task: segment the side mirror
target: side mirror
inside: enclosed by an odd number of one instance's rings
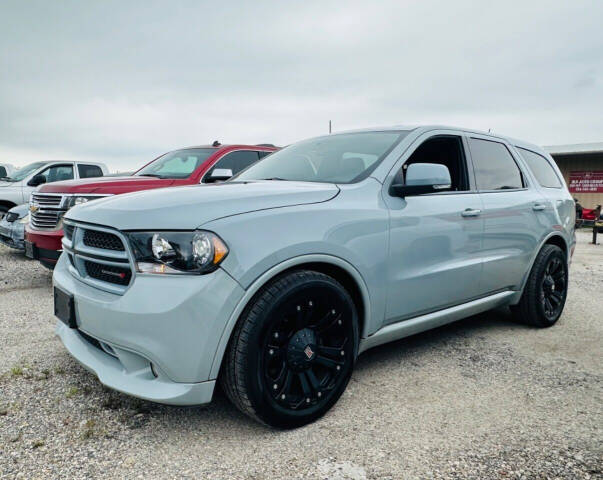
[[[47,179],[44,175],[35,175],[28,181],[27,185],[30,186],[35,187],[40,185],[46,183]]]
[[[451,187],[451,178],[450,173],[447,167],[440,164],[420,163],[416,163],[408,166],[406,173],[406,180],[405,184],[395,184],[390,187],[390,194],[394,196],[403,197],[411,195],[418,195],[428,193],[433,193],[447,189]]]
[[[218,182],[225,181],[229,179],[234,175],[231,169],[223,169],[215,168],[212,172],[207,181],[209,183],[213,183]]]

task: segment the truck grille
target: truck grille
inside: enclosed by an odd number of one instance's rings
[[[66,210],[61,208],[62,196],[60,195],[52,195],[46,194],[34,193],[31,195],[30,206],[30,223],[32,228],[39,230],[53,230],[57,228],[62,217]]]
[[[119,251],[124,251],[124,247],[121,240],[115,235],[110,233],[93,230],[85,230],[83,240],[84,245],[95,248]]]
[[[63,240],[63,249],[69,260],[71,273],[82,281],[100,289],[117,294],[123,294],[132,280],[133,270],[127,250],[126,239],[117,231],[104,227],[99,227],[76,223],[68,219],[64,226],[65,236]]]
[[[84,262],[87,274],[91,277],[106,282],[121,285],[128,285],[131,277],[131,271],[129,268],[125,268],[105,265],[90,261],[86,261]]]

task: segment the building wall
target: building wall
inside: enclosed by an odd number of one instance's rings
[[[581,153],[577,154],[552,154],[553,157],[560,169],[569,187],[569,180],[570,172],[575,171],[598,171],[603,172],[603,153]],[[572,196],[578,199],[581,205],[586,208],[594,208],[598,205],[603,203],[603,193],[583,193],[571,192]]]

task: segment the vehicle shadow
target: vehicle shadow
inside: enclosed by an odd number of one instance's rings
[[[230,436],[235,435],[242,440],[246,438],[257,438],[257,435],[274,435],[275,431],[254,421],[237,410],[229,401],[218,385],[211,403],[200,407],[181,407],[160,405],[135,399],[100,386],[95,378],[91,378],[103,391],[103,407],[115,410],[121,417],[128,428],[141,428],[152,422],[153,426],[152,435],[160,436],[172,431],[182,434],[203,432],[207,435],[221,437],[228,431]],[[502,308],[466,318],[439,328],[371,349],[359,357],[352,380],[362,382],[362,378],[366,378],[393,371],[405,362],[422,362],[444,347],[476,337],[475,341],[480,342],[494,332],[501,330],[529,328],[515,322],[508,309]]]

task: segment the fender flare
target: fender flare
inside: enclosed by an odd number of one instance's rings
[[[528,267],[522,279],[520,287],[509,303],[511,305],[517,304],[520,300],[534,263],[538,254],[542,249],[545,244],[553,237],[560,237],[563,241],[566,246],[566,253],[568,264],[570,260],[570,250],[572,245],[564,236],[560,231],[554,231],[548,233],[540,242],[534,254],[530,260]]]
[[[308,263],[327,263],[342,268],[354,278],[361,292],[364,308],[364,328],[366,329],[369,322],[371,308],[369,291],[362,277],[356,268],[348,262],[336,256],[321,254],[310,254],[291,258],[280,263],[274,266],[265,272],[254,281],[247,289],[230,316],[222,332],[212,363],[209,379],[216,379],[219,373],[222,361],[224,355],[234,329],[244,309],[260,288],[277,275],[282,272],[298,265],[302,265]],[[365,332],[361,332],[361,338],[365,337]]]

